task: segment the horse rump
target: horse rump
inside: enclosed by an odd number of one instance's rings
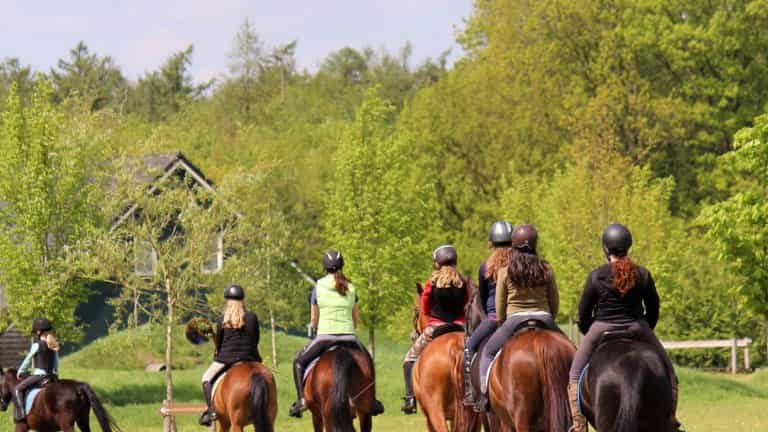
[[[550,432],[565,432],[571,427],[571,419],[567,391],[568,375],[571,363],[574,357],[575,349],[570,341],[559,333],[552,331],[536,331],[531,333],[533,338],[533,348],[540,362],[538,369],[544,407],[545,431]]]
[[[273,432],[273,425],[269,417],[269,389],[265,378],[262,373],[253,373],[251,377],[251,414],[254,426],[257,432]]]
[[[343,348],[334,351],[333,372],[333,384],[331,390],[331,422],[332,430],[339,432],[354,432],[353,423],[353,418],[350,403],[350,394],[349,390],[353,377],[355,373],[362,374],[352,354],[348,349]]]
[[[88,401],[96,417],[102,431],[103,432],[123,432],[116,423],[114,419],[108,412],[88,383],[79,383],[77,387],[77,393]]]

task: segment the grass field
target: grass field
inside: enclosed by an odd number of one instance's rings
[[[107,402],[109,409],[125,432],[160,431],[162,422],[158,410],[165,393],[162,373],[143,373],[143,362],[159,360],[162,347],[160,329],[143,329],[135,332],[125,332],[95,343],[83,350],[64,359],[62,363],[62,376],[90,382],[101,398]],[[733,378],[727,375],[707,373],[681,368],[679,372],[681,380],[680,416],[689,431],[704,432],[734,431],[745,432],[768,431],[768,372]],[[374,419],[374,429],[381,431],[402,431],[413,432],[425,430],[423,416],[403,416],[399,411],[402,388],[401,357],[407,348],[406,344],[395,342],[379,336],[377,348],[378,393],[387,410],[385,414]],[[275,372],[279,393],[279,414],[276,428],[277,432],[311,431],[311,426],[308,414],[301,421],[288,417],[287,410],[294,395],[290,370],[290,358],[307,340],[280,334],[278,358],[282,361]],[[200,402],[199,378],[206,367],[201,363],[210,357],[210,346],[194,347],[182,341],[181,335],[177,335],[179,357],[178,364],[187,368],[174,373],[177,401]],[[196,425],[196,416],[178,417],[179,430],[183,432],[207,430]],[[0,418],[0,432],[12,431],[12,421],[9,413]],[[269,344],[262,345],[262,355],[269,352]]]

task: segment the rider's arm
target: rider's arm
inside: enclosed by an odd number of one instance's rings
[[[426,316],[431,316],[431,303],[430,299],[432,290],[432,281],[427,281],[424,286],[420,299],[420,305],[422,313]]]
[[[217,326],[215,342],[215,347],[214,354],[217,355],[220,351],[222,344],[224,335],[223,332],[222,320],[221,319],[217,322]]]
[[[547,287],[548,291],[548,303],[551,315],[553,319],[556,319],[559,311],[559,296],[558,289],[554,273],[552,273],[552,279],[550,283]]]
[[[487,306],[487,302],[489,295],[490,289],[489,284],[490,284],[489,280],[485,277],[486,263],[482,263],[478,271],[478,292],[480,297],[480,301],[482,309],[488,314]]]
[[[38,351],[39,347],[38,343],[34,343],[30,348],[29,352],[22,362],[17,371],[17,377],[20,377],[22,373],[23,373],[27,370],[31,363],[31,361],[34,356]]]
[[[358,326],[360,321],[359,312],[359,308],[357,303],[356,302],[353,308],[352,313],[354,327],[356,330]]]
[[[645,316],[651,329],[654,329],[658,321],[660,306],[660,300],[655,285],[655,283],[649,271],[647,274],[647,279],[645,289],[643,292],[643,300],[645,308]]]
[[[593,274],[590,273],[585,284],[582,296],[580,300],[578,309],[579,313],[579,328],[582,334],[586,334],[594,320],[593,313],[598,300],[598,292],[596,286],[592,282]]]
[[[312,304],[310,310],[310,320],[311,328],[315,330],[318,328],[319,316],[319,308],[317,304]]]

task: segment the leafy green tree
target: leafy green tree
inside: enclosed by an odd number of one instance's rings
[[[69,53],[69,59],[59,59],[56,69],[51,69],[51,76],[55,90],[54,95],[56,100],[60,102],[67,98],[74,97],[80,98],[89,110],[94,111],[111,106],[119,109],[127,100],[128,92],[125,80],[119,68],[109,56],[101,57],[91,53],[85,43],[81,40]]]
[[[75,265],[67,248],[82,238],[88,238],[98,222],[98,189],[91,178],[102,139],[93,130],[87,113],[69,120],[50,102],[51,86],[45,79],[37,78],[30,104],[24,107],[13,84],[0,123],[0,169],[4,174],[0,180],[0,285],[4,286],[8,307],[6,311],[12,321],[25,328],[34,317],[42,315],[50,317],[65,340],[77,340],[80,334],[74,315],[75,308],[87,297],[88,292],[74,272]]]
[[[368,327],[371,352],[375,354],[375,332],[412,303],[414,281],[419,280],[429,268],[429,246],[427,241],[435,225],[440,225],[433,217],[433,190],[428,179],[420,178],[420,183],[412,184],[409,160],[413,153],[412,138],[404,133],[395,133],[392,123],[393,107],[379,97],[377,88],[366,91],[365,100],[358,110],[354,122],[344,130],[337,153],[332,187],[327,198],[324,219],[329,248],[338,248],[347,258],[346,271],[358,288],[363,322]]]
[[[726,200],[712,205],[704,209],[698,219],[708,227],[707,237],[714,242],[719,258],[735,270],[739,278],[734,284],[738,292],[744,296],[745,306],[761,316],[764,322],[766,339],[766,353],[768,353],[768,114],[757,118],[753,127],[743,129],[735,136],[735,150],[722,156],[722,163],[733,172],[743,178],[739,191]]]
[[[34,81],[30,66],[22,66],[18,58],[5,58],[0,64],[0,111],[4,110],[4,104],[10,92],[13,85],[15,85],[15,91],[23,103],[26,103],[31,95],[33,90]]]

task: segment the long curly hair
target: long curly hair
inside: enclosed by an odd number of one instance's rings
[[[226,305],[224,315],[222,322],[222,326],[225,328],[242,329],[245,325],[245,307],[243,301],[230,299],[226,301]]]
[[[612,285],[623,297],[630,292],[636,285],[638,274],[637,265],[633,262],[629,256],[625,255],[611,262],[612,280]]]
[[[458,270],[452,266],[443,266],[433,272],[430,277],[433,287],[438,288],[456,287],[460,288],[464,287],[465,282],[464,279]]]
[[[498,271],[502,268],[509,266],[513,249],[509,246],[502,246],[500,247],[495,247],[492,252],[486,263],[485,272],[484,277],[495,281]]]
[[[521,287],[530,288],[536,287],[548,284],[552,282],[554,278],[551,268],[547,262],[541,259],[534,253],[527,252],[518,250],[514,250],[511,256],[508,275],[508,279],[516,285]]]

